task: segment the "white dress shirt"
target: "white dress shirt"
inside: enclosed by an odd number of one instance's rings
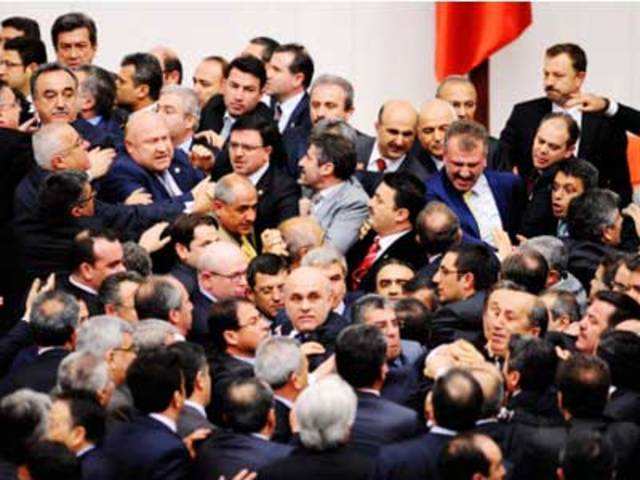
[[[376,256],[376,261],[383,255],[386,250],[388,250],[393,243],[408,232],[411,231],[408,229],[406,230],[389,235],[380,238],[380,248]]]
[[[281,111],[281,115],[278,121],[278,128],[280,133],[284,132],[293,112],[305,94],[304,90],[299,93],[279,104]]]
[[[494,247],[493,230],[496,228],[503,229],[502,221],[492,191],[484,174],[478,178],[476,183],[471,190],[463,195],[465,202],[469,208],[475,219],[479,229],[481,239]]]
[[[378,147],[378,143],[377,140],[374,144],[367,166],[367,171],[375,172],[379,172],[379,170],[376,161],[381,158],[385,161],[386,167],[384,173],[393,172],[397,171],[406,157],[405,155],[397,159],[390,159],[383,156],[381,154]]]

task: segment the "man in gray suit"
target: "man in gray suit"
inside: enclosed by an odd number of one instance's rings
[[[300,207],[301,215],[312,215],[326,231],[326,240],[344,254],[356,241],[360,227],[368,215],[368,196],[357,181],[350,178],[355,171],[356,161],[355,148],[353,142],[341,135],[327,131],[323,131],[312,134],[306,155],[299,161],[300,173],[300,183],[310,188],[314,192],[310,200],[302,201]]]

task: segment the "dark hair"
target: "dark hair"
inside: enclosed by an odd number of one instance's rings
[[[213,216],[200,213],[182,213],[176,218],[166,231],[171,238],[171,244],[174,246],[178,243],[188,247],[195,237],[195,231],[197,226],[204,225],[209,225],[218,228],[218,222]]]
[[[587,68],[587,61],[586,54],[580,46],[572,43],[559,43],[561,44],[556,44],[548,48],[545,53],[546,57],[552,58],[562,54],[567,54],[571,60],[573,69],[577,72],[586,72]]]
[[[474,277],[474,288],[476,291],[487,290],[498,280],[498,275],[500,268],[500,264],[494,253],[484,244],[466,244],[453,247],[446,252],[456,255],[455,268],[461,273],[472,273]]]
[[[117,237],[112,231],[108,230],[89,229],[78,233],[74,239],[71,251],[71,271],[76,270],[83,263],[94,264],[96,259],[94,249],[94,245],[96,240],[101,238],[112,243],[118,241]]]
[[[403,298],[394,302],[394,308],[399,325],[400,323],[401,338],[405,340],[411,340],[419,342],[422,345],[426,345],[429,339],[432,320],[432,313],[420,300],[413,298]]]
[[[72,427],[81,426],[85,428],[85,438],[93,444],[97,444],[101,442],[105,434],[106,416],[106,411],[98,402],[94,394],[89,392],[77,391],[71,391],[56,394],[54,399],[65,402],[69,409]]]
[[[79,460],[74,453],[69,450],[67,446],[60,442],[45,440],[41,440],[33,445],[28,449],[25,464],[26,467],[32,480],[81,480],[81,469]]]
[[[264,47],[262,52],[261,59],[264,62],[268,62],[271,58],[275,50],[280,44],[275,40],[269,37],[263,36],[259,36],[251,39],[249,43],[255,44]]]
[[[598,186],[599,178],[599,173],[597,168],[592,164],[584,159],[572,158],[559,163],[555,175],[559,172],[562,172],[565,176],[577,178],[581,181],[585,192]]]
[[[278,46],[273,53],[291,53],[293,56],[293,60],[289,66],[289,70],[292,74],[303,73],[304,77],[303,85],[306,90],[309,87],[313,78],[314,70],[314,64],[312,59],[305,47],[299,44],[291,43]]]
[[[415,226],[420,245],[430,254],[436,254],[445,252],[459,242],[460,238],[460,221],[457,215],[444,203],[437,201],[430,201],[418,214]],[[437,229],[428,223],[431,217],[438,214],[443,215],[446,223],[438,225]]]
[[[480,474],[488,478],[491,464],[475,440],[484,435],[474,432],[470,432],[457,436],[446,445],[442,450],[439,456],[438,463],[438,471],[440,480],[469,480],[473,478],[474,474]]]
[[[260,88],[263,88],[267,79],[265,67],[262,61],[252,56],[241,56],[234,59],[227,65],[224,71],[224,78],[228,80],[231,70],[234,68],[244,73],[250,74],[258,79]]]
[[[208,368],[207,359],[204,348],[200,345],[190,342],[176,342],[168,347],[168,350],[176,353],[179,358],[180,367],[182,371],[184,379],[186,397],[189,398],[193,393],[195,386],[195,381],[198,373]]]
[[[0,401],[0,442],[0,459],[18,465],[23,463],[29,446],[46,434],[46,426],[49,407],[48,398],[31,390],[21,390],[5,396]]]
[[[568,316],[570,323],[579,321],[581,317],[580,310],[580,306],[576,297],[573,293],[565,290],[548,289],[542,292],[540,296],[549,296],[553,298],[552,304],[548,308],[551,316],[554,320],[558,317],[564,315]]]
[[[607,288],[612,289],[615,276],[620,265],[626,261],[626,254],[617,250],[613,250],[605,254],[598,266],[598,267],[602,266],[603,268],[602,282],[606,285]]]
[[[640,319],[640,305],[633,299],[627,295],[619,292],[609,291],[604,290],[596,293],[593,298],[607,303],[614,307],[614,311],[608,319],[608,324],[609,328],[613,328],[623,321],[633,319]]]
[[[542,124],[550,120],[557,119],[562,120],[565,124],[567,131],[568,135],[567,144],[568,147],[575,145],[580,135],[580,128],[576,121],[574,120],[572,116],[567,113],[561,112],[550,112],[543,117],[539,124],[538,131]]]
[[[149,87],[149,97],[154,101],[158,100],[163,83],[163,79],[162,68],[157,58],[149,53],[138,52],[131,54],[125,56],[121,63],[121,67],[134,66],[133,82],[135,86],[146,85]]]
[[[274,276],[284,270],[286,271],[288,267],[286,259],[278,255],[267,253],[266,254],[262,254],[255,257],[249,263],[247,271],[247,281],[250,288],[254,290],[256,283],[257,274],[268,275]]]
[[[108,118],[112,115],[116,97],[116,85],[114,75],[103,68],[93,65],[83,65],[77,70],[85,73],[87,77],[80,85],[79,89],[88,91],[93,98],[95,103],[94,110],[99,115]]]
[[[380,329],[373,325],[359,324],[346,327],[338,336],[335,347],[335,354],[336,370],[341,377],[354,388],[361,388],[370,387],[381,378],[383,365],[386,361],[386,341]]]
[[[585,192],[581,195],[575,198],[570,202],[567,214],[567,221],[570,237],[575,240],[581,240],[602,243],[602,239],[603,229],[613,225],[619,213],[619,196],[612,191],[598,188],[594,188]]]
[[[16,16],[5,18],[1,23],[1,26],[6,28],[7,27],[15,29],[23,32],[24,38],[29,38],[37,40],[41,39],[39,24],[34,20],[30,18],[26,17]]]
[[[232,299],[226,299],[213,303],[209,312],[208,323],[212,345],[217,352],[221,353],[225,351],[227,347],[226,341],[224,337],[224,332],[229,330],[234,331],[238,330],[240,327],[238,320],[238,307],[241,302],[248,302],[248,300],[231,298]]]
[[[136,272],[132,271],[125,271],[111,274],[104,279],[99,289],[98,295],[100,302],[104,305],[110,304],[113,305],[122,306],[122,299],[120,295],[120,285],[125,282],[133,282],[139,285],[143,283],[144,281],[143,277]]]
[[[167,56],[164,60],[164,73],[171,72],[178,72],[178,84],[181,84],[183,79],[183,68],[182,64],[180,60],[177,56]]]
[[[606,361],[610,369],[612,384],[619,388],[626,388],[635,391],[640,391],[640,379],[637,373],[638,367],[640,363],[640,337],[632,332],[611,330],[603,334],[599,341],[597,351],[597,355],[601,358]]]
[[[418,178],[411,174],[403,172],[394,172],[390,173],[386,173],[381,180],[389,187],[394,190],[394,204],[397,209],[406,208],[409,213],[409,220],[413,226],[420,211],[424,206],[426,189],[424,185]]]
[[[38,208],[41,216],[48,224],[58,224],[67,221],[71,218],[71,210],[89,200],[83,197],[84,186],[90,183],[87,173],[77,170],[66,170],[53,173],[48,176],[40,186],[38,197]]]
[[[180,290],[176,283],[178,280],[163,276],[152,276],[145,280],[140,286],[136,292],[135,297],[135,308],[139,319],[157,319],[169,321],[170,312],[180,308],[182,303],[182,298]]]
[[[451,139],[461,137],[461,141],[458,145],[463,152],[474,151],[478,143],[481,143],[485,156],[488,152],[489,135],[485,127],[481,124],[472,120],[456,120],[450,125],[445,134],[444,145],[447,150]]]
[[[273,148],[272,155],[278,151],[279,145],[282,141],[282,138],[276,123],[262,115],[253,112],[240,116],[234,123],[231,128],[230,132],[252,130],[257,131],[260,135],[264,147],[269,146]]]
[[[356,167],[356,153],[354,143],[342,135],[325,131],[318,134],[312,134],[308,145],[312,145],[319,150],[318,164],[332,163],[334,167],[334,176],[341,180],[347,180],[354,174]]]
[[[181,391],[184,382],[180,366],[180,358],[176,352],[166,349],[152,349],[142,351],[129,367],[126,377],[126,382],[132,394],[134,406],[144,414],[162,412],[168,408],[176,391]]]
[[[572,429],[560,454],[560,465],[565,480],[610,480],[615,477],[616,457],[614,447],[609,439],[599,431],[593,430]]]
[[[273,393],[268,385],[264,382],[254,377],[236,379],[230,383],[225,392],[222,408],[222,414],[226,423],[234,432],[241,433],[256,433],[263,429],[267,422],[268,418],[269,412],[273,407]]]
[[[366,324],[366,315],[369,310],[392,309],[392,303],[383,296],[373,293],[368,293],[355,300],[352,305],[351,314],[352,324]]]
[[[126,269],[127,270],[136,272],[144,278],[150,276],[153,270],[153,265],[151,257],[148,251],[135,241],[130,240],[122,244],[123,254],[123,263]]]
[[[585,418],[601,417],[607,403],[611,381],[609,368],[603,360],[595,356],[575,353],[559,365],[556,382],[559,391],[562,395],[562,407],[571,413],[572,417]]]
[[[37,88],[36,90],[37,81],[41,75],[54,72],[62,71],[67,73],[73,81],[76,89],[78,88],[78,81],[75,75],[71,69],[56,62],[42,64],[38,67],[33,74],[30,79],[30,86],[31,94],[34,99],[36,98]]]
[[[37,39],[25,37],[18,37],[7,41],[4,43],[4,50],[12,50],[17,52],[21,59],[24,68],[33,63],[40,65],[47,62],[47,57],[46,48],[43,42]]]
[[[546,260],[543,255],[534,249],[526,248],[522,248],[506,257],[502,262],[500,272],[500,278],[510,280],[523,286],[530,293],[537,295],[545,289],[549,268]]]
[[[62,346],[71,339],[79,320],[79,305],[75,298],[71,295],[60,290],[53,290],[42,293],[35,298],[29,318],[31,331],[36,344],[41,347],[54,346]],[[59,308],[52,308],[50,303],[55,303],[59,304]]]
[[[95,47],[97,43],[97,29],[94,21],[84,13],[75,12],[62,15],[55,20],[51,30],[51,34],[53,47],[57,50],[57,45],[59,34],[82,28],[87,28],[88,30],[90,43]]]
[[[483,404],[483,395],[480,385],[470,373],[459,368],[452,368],[443,375],[437,378],[431,391],[434,417],[438,426],[461,432],[474,428],[476,422],[481,416]]]
[[[508,347],[509,351],[509,358],[507,366],[507,371],[516,371],[520,374],[519,387],[522,391],[528,391],[543,392],[553,385],[558,364],[558,358],[553,345],[540,338],[529,336],[523,336],[519,334],[513,334],[510,338]]]

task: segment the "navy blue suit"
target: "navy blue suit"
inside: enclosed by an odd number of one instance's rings
[[[101,148],[114,148],[119,144],[118,139],[106,131],[96,126],[81,118],[79,118],[69,124],[79,133],[80,136],[90,144],[90,148],[100,147]]]
[[[194,478],[201,480],[217,480],[221,475],[230,480],[240,470],[247,468],[251,471],[255,471],[281,458],[287,457],[293,448],[290,446],[268,441],[250,434],[241,434],[226,430],[215,433],[199,447],[194,472]]]
[[[114,480],[118,479],[117,473],[117,469],[113,462],[105,454],[101,447],[96,447],[81,455],[79,458],[83,480]]]
[[[0,397],[11,393],[22,388],[29,388],[38,392],[49,393],[56,383],[58,368],[63,359],[66,357],[69,351],[60,347],[56,347],[37,356],[34,361],[24,365],[13,372],[4,378],[0,392]]]
[[[526,194],[523,182],[519,177],[510,173],[485,170],[484,174],[491,190],[503,225],[503,229],[513,237],[519,231],[520,223],[520,216],[526,200]],[[473,215],[464,200],[461,192],[457,191],[449,180],[443,168],[438,174],[431,177],[426,183],[426,196],[427,202],[436,200],[444,203],[454,211],[460,220],[462,231],[475,238],[480,238],[479,228]]]
[[[381,392],[381,396],[385,399],[412,409],[420,415],[420,419],[424,414],[424,400],[430,383],[425,378],[423,374],[424,362],[427,353],[423,348],[419,347],[420,354],[416,357],[409,352],[405,347],[408,342],[402,339],[403,351],[399,357],[388,363],[389,370],[386,377]],[[420,345],[416,342],[410,342],[413,344]]]
[[[192,167],[186,154],[179,149],[175,149],[173,159],[168,170],[183,194],[176,197],[171,196],[154,173],[150,172],[135,162],[128,154],[124,153],[118,156],[108,174],[101,180],[98,195],[101,200],[111,203],[119,203],[124,201],[134,190],[142,188],[152,196],[154,202],[169,200],[176,200],[182,202],[193,200],[190,190],[205,177],[203,173]]]
[[[191,469],[189,454],[180,437],[162,423],[148,416],[137,416],[130,423],[122,422],[115,426],[105,439],[104,444],[104,451],[118,466],[120,472],[118,478],[136,480],[185,480],[190,478]]]
[[[208,321],[209,315],[213,302],[201,292],[197,282],[194,291],[191,297],[194,309],[193,307],[192,319],[193,317],[192,327],[189,336],[191,340],[204,346],[208,344],[209,330]]]

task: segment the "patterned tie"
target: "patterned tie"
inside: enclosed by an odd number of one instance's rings
[[[379,172],[384,172],[386,169],[386,161],[382,158],[378,158],[375,162]]]
[[[251,243],[246,235],[241,236],[241,249],[248,259],[251,260],[257,256],[257,253],[255,249]]]
[[[352,290],[357,290],[359,287],[361,282],[366,275],[368,271],[375,262],[377,255],[380,250],[380,237],[376,236],[373,241],[360,265],[352,272],[351,279]]]

